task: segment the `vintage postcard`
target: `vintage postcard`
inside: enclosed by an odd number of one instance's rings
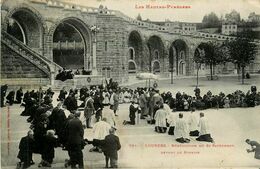
[[[260,15],[260,0],[84,0],[1,0],[1,169],[44,168],[128,168],[148,169],[178,168],[260,168]]]

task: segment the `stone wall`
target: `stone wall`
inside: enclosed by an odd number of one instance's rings
[[[82,75],[75,75],[73,79],[69,79],[65,81],[55,80],[54,83],[54,87],[60,89],[64,87],[67,89],[74,88],[91,87],[89,86],[96,85],[102,85],[104,82],[102,78],[102,76],[83,75]]]
[[[127,62],[126,55],[127,48],[128,48],[126,44],[126,37],[123,24],[125,23],[119,18],[114,16],[102,15],[98,15],[97,18],[97,24],[100,29],[100,30],[97,34],[97,69],[100,74],[101,74],[102,69],[106,67],[110,67],[111,71],[110,76],[115,80],[119,82],[122,82],[124,77],[126,73],[125,64]]]
[[[147,45],[147,40],[154,35],[160,38],[164,47],[163,57],[160,57],[160,62],[161,74],[169,74],[169,49],[171,43],[178,39],[184,40],[189,49],[188,50],[188,55],[186,59],[186,75],[195,75],[195,70],[193,62],[194,51],[201,42],[205,42],[213,40],[222,41],[232,38],[227,36],[197,32],[193,34],[183,31],[179,32],[162,29],[158,26],[143,22],[140,22],[123,15],[117,12],[111,13],[100,13],[98,9],[93,8],[79,9],[75,6],[71,5],[62,6],[58,6],[54,4],[39,3],[25,0],[6,0],[1,11],[2,16],[1,17],[4,22],[1,23],[3,30],[6,26],[6,21],[4,16],[8,15],[14,8],[28,8],[33,14],[39,24],[43,28],[40,31],[42,43],[39,43],[42,45],[40,49],[33,49],[48,59],[53,60],[53,38],[52,36],[58,24],[69,18],[74,26],[86,27],[86,30],[89,30],[88,35],[84,36],[86,40],[86,54],[85,61],[90,58],[90,61],[93,62],[93,44],[95,37],[97,40],[96,52],[97,56],[97,67],[98,75],[104,75],[104,70],[110,73],[108,78],[112,78],[120,83],[128,80],[128,44],[129,32],[136,30],[141,35],[143,51],[140,55],[141,59],[138,57],[138,71],[148,71],[144,69],[140,70],[140,64],[148,65],[149,57],[149,51]],[[42,72],[35,67],[31,66],[35,73],[31,73],[29,67],[29,61],[28,64],[20,64],[20,67],[11,65],[11,68],[2,64],[3,66],[1,75],[6,78],[16,76],[24,76],[29,77],[38,75],[42,76]],[[250,68],[250,72],[255,72],[259,71],[260,59],[259,51],[254,62]],[[100,29],[95,36],[90,30],[93,25],[97,25]],[[9,57],[5,56],[1,58],[3,60],[8,59],[4,62],[12,62]],[[16,70],[16,75],[14,75],[7,72],[11,69]],[[18,56],[14,56],[10,57],[18,60]],[[31,39],[35,40],[37,39],[31,36]],[[260,48],[258,45],[258,52]],[[26,68],[20,68],[22,66]],[[18,71],[20,69],[23,71]]]
[[[2,79],[9,78],[48,78],[46,74],[30,62],[13,51],[2,43],[1,44],[1,77]]]

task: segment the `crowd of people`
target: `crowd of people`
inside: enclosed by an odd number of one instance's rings
[[[27,121],[32,124],[27,136],[22,138],[20,142],[18,158],[20,159],[19,167],[27,168],[34,163],[32,156],[33,153],[41,154],[42,160],[38,167],[45,166],[50,167],[53,161],[56,147],[62,147],[64,151],[68,151],[69,160],[67,160],[65,166],[67,166],[83,168],[84,164],[82,151],[87,144],[92,144],[93,146],[90,151],[104,152],[107,168],[110,159],[110,166],[116,168],[118,167],[117,161],[118,157],[117,152],[121,147],[119,139],[115,134],[116,128],[116,116],[120,115],[119,106],[122,103],[131,103],[129,107],[129,121],[125,120],[123,124],[136,125],[136,115],[138,120],[146,120],[148,124],[154,125],[155,132],[164,133],[168,132],[169,135],[174,135],[176,141],[180,143],[190,143],[190,137],[195,136],[197,141],[214,142],[210,132],[209,123],[203,112],[199,112],[199,121],[195,115],[195,110],[211,108],[252,107],[260,105],[260,94],[254,85],[247,93],[239,91],[229,94],[220,93],[219,95],[213,95],[209,90],[205,95],[201,96],[199,87],[194,89],[194,97],[178,91],[174,98],[171,92],[166,92],[160,93],[159,89],[149,88],[138,88],[134,90],[127,88],[120,88],[117,83],[110,80],[105,87],[101,86],[83,87],[80,89],[71,89],[68,91],[64,88],[60,91],[57,99],[58,103],[54,108],[53,103],[54,93],[50,87],[45,92],[43,89],[27,91],[23,94],[22,88],[16,91],[10,91],[6,98],[6,102],[10,105],[15,104],[20,104],[25,107],[21,115],[28,116]],[[94,136],[93,140],[89,140],[84,137],[84,128],[92,128]],[[188,119],[184,119],[184,115],[181,111],[190,111],[191,113]],[[6,93],[8,86],[1,86],[1,94]],[[103,111],[105,106],[109,106],[112,111]],[[85,120],[80,119],[81,111],[83,112]],[[4,106],[4,99],[1,99],[1,106]]]
[[[84,164],[82,150],[86,144],[92,144],[100,149],[97,151],[104,152],[106,159],[106,164],[107,168],[109,159],[110,163],[113,168],[117,168],[117,152],[121,147],[119,139],[115,134],[115,127],[106,122],[106,118],[99,113],[103,109],[103,105],[99,99],[100,96],[98,92],[93,93],[95,88],[91,89],[92,92],[85,92],[86,88],[81,88],[80,93],[78,97],[78,90],[71,89],[68,94],[64,89],[61,90],[57,99],[59,102],[55,108],[52,103],[54,93],[50,87],[45,92],[41,88],[37,91],[27,91],[24,95],[22,104],[25,108],[21,115],[24,116],[29,116],[27,122],[31,123],[31,129],[26,137],[22,138],[19,147],[20,150],[18,156],[21,161],[19,167],[26,168],[33,164],[32,155],[34,153],[41,154],[42,160],[38,166],[39,167],[50,167],[53,161],[55,148],[57,147],[61,147],[68,152],[69,158],[66,162],[66,166],[83,168]],[[95,114],[96,122],[93,127],[94,137],[93,141],[88,141],[84,136],[84,130],[86,127],[91,128],[88,118]],[[81,112],[79,111],[82,107],[86,121],[86,125],[79,119]],[[103,123],[107,125],[104,129],[104,125],[97,125]],[[81,100],[83,100],[81,105],[77,104]],[[30,151],[29,155],[26,154]],[[88,107],[90,104],[91,108]]]
[[[74,73],[72,69],[68,69],[64,68],[59,70],[57,76],[56,74],[55,80],[67,81],[65,80],[69,79],[73,79],[75,75],[90,75],[91,73],[91,71],[90,70],[86,70],[85,71],[84,66],[80,72],[79,69],[76,69],[76,70]]]
[[[63,68],[61,71],[61,69],[59,70],[57,76],[56,74],[55,80],[67,81],[65,80],[69,79],[73,79],[74,78],[74,74],[72,70],[70,69]]]

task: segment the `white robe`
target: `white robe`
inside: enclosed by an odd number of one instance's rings
[[[201,117],[199,121],[199,129],[200,135],[210,134],[209,126],[207,118],[203,117]]]
[[[102,113],[102,117],[107,119],[107,124],[108,122],[111,126],[115,126],[115,116],[114,112],[110,109],[104,109]]]
[[[102,94],[104,99],[103,102],[103,104],[109,104],[110,100],[109,102],[110,95],[109,92],[103,92],[103,94]]]
[[[169,105],[164,103],[163,106],[165,107],[163,109],[166,111],[167,115],[168,116],[172,111],[169,106]]]
[[[111,127],[111,125],[104,121],[100,121],[96,123],[95,123],[93,127],[93,132],[94,134],[93,139],[104,140],[107,135],[109,134],[109,130]]]
[[[167,113],[164,109],[160,109],[156,111],[154,119],[156,120],[155,125],[155,126],[162,127],[167,127],[166,124],[166,119]]]
[[[176,121],[174,132],[174,134],[176,138],[176,139],[181,138],[189,138],[189,132],[187,122],[182,118],[178,118]]]
[[[114,97],[115,93],[112,93],[110,97],[109,103],[111,104],[109,105],[114,105]]]
[[[177,117],[176,113],[171,112],[169,115],[167,115],[166,119],[167,117],[167,122],[168,122],[170,127],[176,126],[175,125]]]
[[[198,123],[199,123],[195,113],[191,113],[188,120],[189,126],[190,131],[193,131],[198,130]]]
[[[124,96],[122,91],[121,93],[120,91],[119,96],[119,103],[123,103],[123,97],[124,99],[123,95]]]

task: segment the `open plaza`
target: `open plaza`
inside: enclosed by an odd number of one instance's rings
[[[250,147],[245,143],[245,139],[260,140],[259,129],[260,114],[260,107],[258,106],[251,108],[230,108],[199,110],[195,112],[198,117],[200,112],[204,112],[209,121],[213,136],[215,143],[200,142],[196,141],[195,137],[191,137],[190,143],[182,144],[175,141],[175,137],[167,134],[159,134],[154,131],[154,125],[148,124],[146,120],[136,119],[136,125],[133,126],[123,125],[123,121],[128,119],[129,111],[129,103],[124,103],[119,105],[118,115],[116,118],[116,133],[120,139],[122,147],[119,153],[119,168],[206,168],[224,168],[228,167],[237,168],[243,167],[248,168],[259,168],[260,161],[254,158],[252,153],[250,154],[245,151]],[[16,103],[15,105],[1,108],[1,151],[1,157],[2,168],[14,168],[18,161],[17,156],[19,150],[18,147],[20,139],[25,136],[29,128],[30,124],[26,122],[27,117],[19,115],[25,109]],[[241,85],[238,81],[237,77],[221,77],[221,80],[215,81],[210,81],[205,78],[200,78],[201,89],[201,93],[204,94],[210,89],[214,95],[220,92],[231,93],[235,90],[241,90],[245,92],[250,89],[251,84],[258,86],[260,85],[259,75],[257,75],[248,80],[246,85]],[[174,84],[170,84],[170,79],[158,80],[158,88],[160,92],[167,91],[171,91],[174,95],[179,91],[194,95],[194,88],[195,78],[188,78],[184,79],[178,79],[174,80]],[[85,168],[104,168],[105,162],[103,153],[93,152],[88,151],[94,146],[90,145],[86,145],[84,149],[83,148]],[[68,159],[68,153],[60,148],[56,148],[54,161],[52,167],[55,168],[64,168],[65,159]],[[90,140],[94,138],[92,129],[84,129],[84,137]],[[136,80],[135,84],[128,86],[130,88],[143,87],[146,85],[146,81]],[[33,159],[36,164],[31,166],[31,168],[37,168],[37,164],[42,160],[40,154],[34,154]],[[57,104],[58,91],[54,91],[53,104]],[[185,119],[188,119],[191,111],[183,112]],[[103,109],[103,112],[111,111],[108,106]],[[83,110],[80,120],[84,121]],[[178,114],[178,111],[173,113]]]
[[[1,163],[0,168],[6,169],[45,168],[78,168],[82,169],[119,168],[157,169],[164,168],[260,168],[260,39],[260,15],[253,11],[259,11],[260,1],[238,0],[231,4],[223,0],[220,6],[209,0],[203,5],[194,0],[189,2],[179,1],[173,4],[165,1],[150,0],[154,3],[142,3],[137,0],[129,1],[127,5],[115,0],[86,1],[81,0],[1,0],[1,71]]]

